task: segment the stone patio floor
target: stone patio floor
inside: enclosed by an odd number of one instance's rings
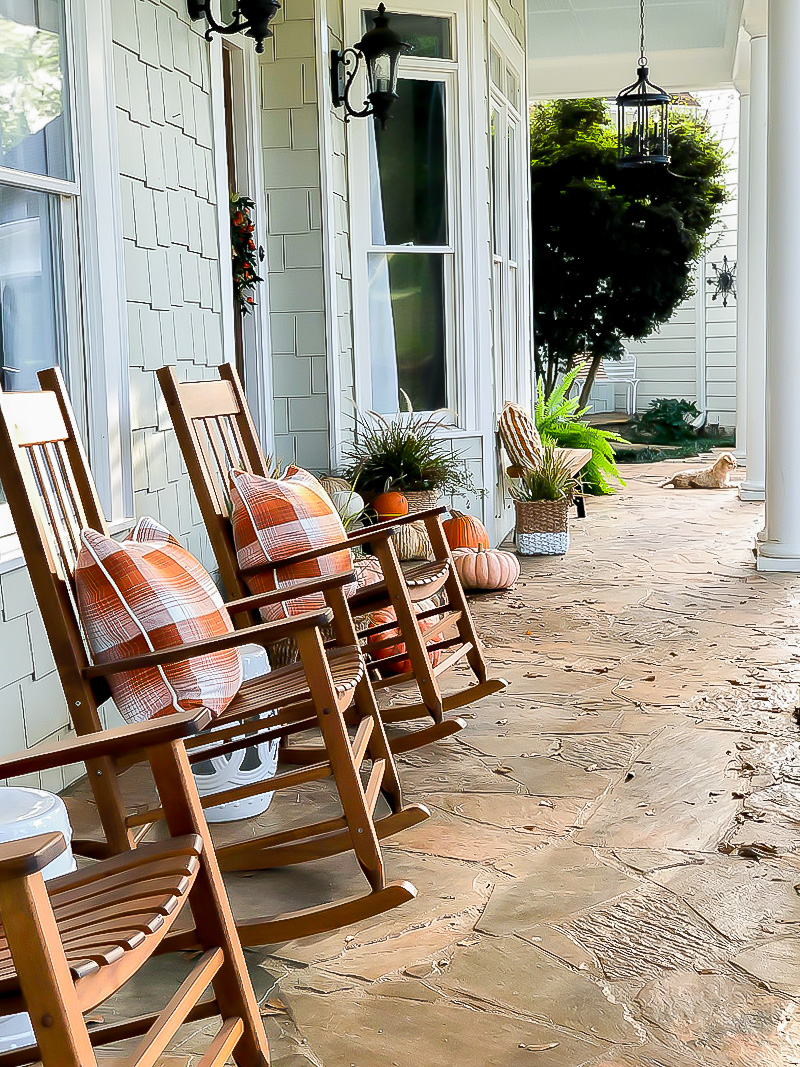
[[[431,807],[433,818],[384,845],[388,878],[414,881],[418,900],[385,916],[328,936],[249,954],[277,1067],[785,1067],[800,1064],[800,729],[800,578],[756,574],[751,547],[763,513],[758,505],[740,503],[734,492],[677,492],[658,489],[665,466],[628,468],[629,489],[617,497],[590,500],[587,520],[573,523],[573,544],[567,557],[523,560],[521,582],[509,593],[476,598],[475,609],[494,669],[511,681],[507,692],[466,710],[467,728],[456,739],[400,758],[406,795]],[[228,879],[236,909],[297,907],[361,889],[352,856],[330,862]],[[157,960],[124,998],[100,1009],[101,1017],[166,998],[182,963]],[[324,787],[293,795],[267,813],[272,822],[326,804]],[[187,1028],[163,1065],[197,1064],[203,1030]]]

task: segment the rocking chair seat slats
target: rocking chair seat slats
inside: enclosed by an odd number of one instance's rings
[[[266,710],[278,709],[295,703],[308,697],[307,679],[301,665],[291,665],[274,671],[269,674],[246,681],[223,715],[216,719],[215,723],[223,723],[257,714]],[[329,649],[326,654],[333,684],[340,701],[349,705],[353,692],[363,677],[365,669],[364,660],[358,648],[351,646]]]
[[[449,568],[447,561],[435,560],[420,565],[405,571],[404,575],[412,601],[427,600],[442,589],[448,576]],[[385,581],[360,588],[349,600],[350,607],[355,614],[368,613],[389,605],[391,598]]]
[[[46,1067],[98,1067],[94,1048],[113,1042],[117,1033],[141,1038],[132,1054],[116,1061],[121,1067],[154,1067],[181,1025],[196,1013],[220,1016],[220,1033],[237,1036],[225,1046],[241,1067],[266,1067],[269,1061],[266,1038],[220,873],[183,742],[208,724],[208,712],[171,715],[154,724],[144,723],[36,748],[0,759],[0,777],[13,778],[26,770],[39,772],[82,760],[91,764],[96,753],[111,758],[146,751],[155,786],[163,805],[167,837],[86,866],[45,883],[41,871],[66,847],[62,834],[52,833],[0,845],[0,1018],[27,1011],[37,1043],[0,1053],[1,1067],[21,1067],[39,1062]],[[173,951],[166,942],[174,927],[190,937],[202,955],[159,1014],[124,1020],[89,1035],[85,1013],[114,995],[157,952]],[[205,1062],[219,1064],[218,1043],[209,1039]],[[201,1000],[212,985],[212,999]]]
[[[111,860],[92,866],[95,877],[71,891],[73,875],[66,875],[49,882],[48,890],[70,970],[75,982],[82,1010],[89,1010],[109,995],[109,989],[118,989],[138,966],[138,959],[125,966],[125,973],[119,980],[111,973],[101,975],[101,971],[119,970],[126,954],[149,957],[170,928],[179,911],[179,904],[189,891],[197,873],[202,846],[201,838],[194,835],[141,849],[140,862],[115,871]],[[3,927],[0,921],[0,998],[4,999],[19,989],[19,982]],[[116,903],[114,917],[99,921],[96,913],[112,888],[127,895],[125,903]],[[150,879],[157,870],[159,887],[153,899]],[[74,906],[83,903],[89,913],[76,915]]]

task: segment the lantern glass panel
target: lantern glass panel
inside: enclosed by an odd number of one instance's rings
[[[370,63],[370,88],[372,92],[389,94],[395,90],[395,80],[393,76],[393,67],[397,67],[392,61],[392,57],[386,53],[379,53]]]

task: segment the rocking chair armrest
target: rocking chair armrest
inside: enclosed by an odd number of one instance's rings
[[[91,666],[83,671],[85,678],[105,677],[123,672],[166,666],[201,656],[250,644],[266,646],[291,635],[296,632],[326,625],[332,621],[333,614],[328,608],[295,616],[289,619],[265,623],[202,640]],[[0,763],[0,777],[3,767]]]
[[[0,844],[0,880],[5,880],[23,877],[39,872],[66,850],[66,840],[61,832],[51,832]]]
[[[69,738],[63,741],[38,745],[30,749],[0,759],[0,777],[8,778],[107,757],[114,757],[175,742],[201,732],[212,719],[208,709],[201,708],[161,717],[144,722],[82,736]]]
[[[373,538],[378,534],[385,530],[390,530],[395,527],[408,525],[417,522],[438,517],[446,513],[447,508],[443,506],[434,507],[382,522],[368,528]]]
[[[376,527],[371,527],[366,530],[359,530],[357,534],[349,535],[346,540],[307,550],[276,560],[266,560],[262,563],[249,566],[240,570],[241,576],[245,578],[258,574],[269,573],[277,569],[301,564],[314,561],[320,557],[330,555],[334,553],[350,551],[353,547],[376,540],[383,532],[379,530],[375,533]],[[351,575],[346,577],[342,584],[346,584],[354,579]],[[390,524],[387,528],[387,538],[393,532],[393,528]]]
[[[254,594],[250,596],[226,603],[225,608],[231,616],[250,611],[254,611],[272,604],[280,604],[300,597],[327,592],[329,589],[340,588],[356,580],[353,571],[342,574],[300,581],[267,592]]]

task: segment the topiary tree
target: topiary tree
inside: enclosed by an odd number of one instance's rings
[[[643,339],[670,318],[680,303],[691,294],[695,263],[705,249],[708,235],[727,196],[724,180],[726,166],[724,150],[705,119],[689,108],[674,109],[670,137],[671,165],[636,170],[617,167],[616,126],[605,101],[598,99],[552,101],[535,105],[531,111],[531,165],[533,192],[534,321],[536,370],[549,396],[560,373],[568,372],[578,357],[592,359],[580,401],[585,404],[601,359],[621,358],[624,339]]]

